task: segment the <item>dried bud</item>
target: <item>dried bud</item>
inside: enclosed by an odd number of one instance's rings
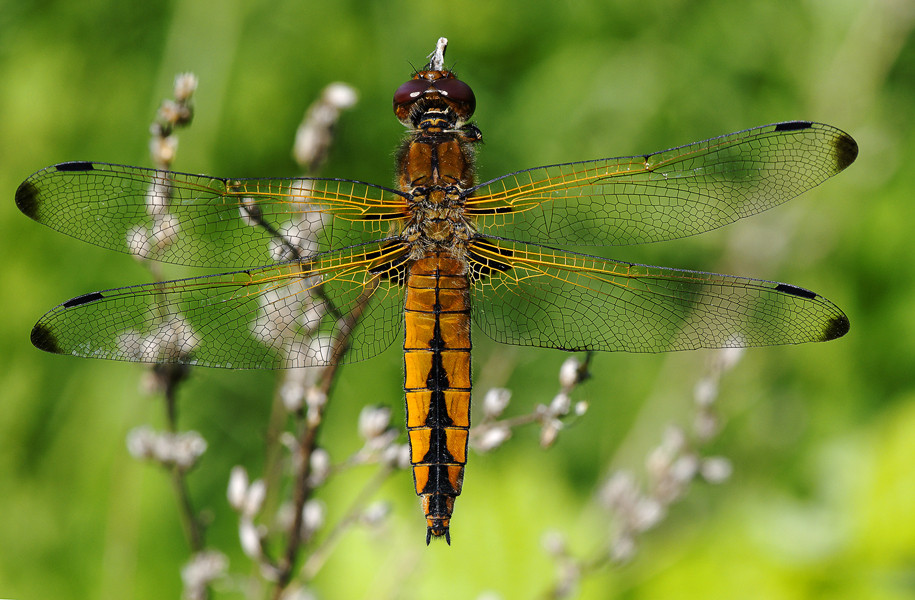
[[[617,471],[602,485],[599,491],[598,496],[601,505],[608,510],[617,511],[629,508],[635,504],[639,494],[635,480],[631,473],[627,471]]]
[[[305,391],[302,387],[301,383],[297,381],[286,379],[281,385],[279,393],[285,409],[289,412],[293,413],[301,410],[305,403]]]
[[[163,127],[167,128],[187,124],[190,120],[192,114],[190,108],[185,104],[169,100],[164,100],[158,111],[158,118]]]
[[[661,521],[664,516],[666,511],[660,502],[655,499],[643,497],[635,505],[631,517],[630,528],[636,531],[644,531],[651,528]]]
[[[388,517],[391,511],[391,507],[389,503],[381,501],[376,501],[369,505],[363,512],[361,516],[361,521],[370,527],[377,528],[384,524]]]
[[[293,150],[293,154],[298,163],[310,171],[316,170],[324,160],[333,139],[333,132],[342,110],[349,108],[355,104],[357,98],[355,90],[346,84],[335,83],[328,86],[320,98],[310,106],[301,124],[297,130]]]
[[[398,449],[398,454],[396,466],[400,469],[407,469],[411,467],[411,450],[409,444],[400,444],[395,447]]]
[[[168,136],[154,136],[150,142],[150,152],[156,165],[168,165],[173,162],[177,151],[178,142],[178,138],[172,134]]]
[[[730,460],[724,457],[718,456],[707,458],[703,460],[700,466],[700,472],[703,478],[710,483],[721,483],[730,478],[733,471],[733,467]]]
[[[128,433],[126,442],[128,451],[134,458],[141,459],[149,459],[153,457],[153,451],[156,441],[156,433],[150,426],[140,426],[133,429]]]
[[[555,416],[563,416],[568,414],[571,408],[571,399],[568,394],[564,392],[559,392],[553,399],[550,404],[549,409],[550,413]]]
[[[498,418],[509,404],[511,397],[511,391],[505,388],[490,388],[486,393],[483,400],[483,408],[484,418],[489,419],[493,419]]]
[[[690,453],[678,457],[671,466],[670,474],[674,481],[682,485],[690,482],[695,476],[699,469],[699,461],[695,454]]]
[[[251,483],[247,491],[245,499],[242,508],[242,514],[253,517],[259,513],[266,495],[266,486],[263,480],[259,479]]]
[[[228,561],[224,554],[214,551],[205,551],[194,554],[188,562],[181,568],[181,577],[183,584],[183,599],[188,600],[203,600],[208,598],[207,589],[211,582],[223,576],[228,566]]]
[[[579,371],[581,364],[579,360],[575,357],[569,357],[561,366],[559,376],[560,385],[565,389],[569,389],[578,383],[579,379]]]
[[[177,102],[186,103],[196,90],[198,86],[198,80],[195,74],[189,72],[187,73],[183,73],[176,76],[174,86],[174,95]]]
[[[341,110],[349,109],[355,105],[358,99],[358,95],[355,88],[345,83],[339,82],[333,82],[325,87],[322,96],[325,102],[334,107]]]
[[[725,372],[733,368],[741,359],[745,351],[745,344],[738,347],[722,348],[718,353],[718,365],[722,373]]]
[[[170,455],[166,457],[174,462],[178,467],[186,470],[195,465],[197,460],[206,450],[207,444],[200,434],[194,431],[188,431],[171,436],[172,446]],[[166,459],[162,462],[168,462]]]
[[[302,537],[309,540],[315,532],[322,527],[325,521],[325,516],[326,510],[324,505],[321,501],[312,499],[307,501],[302,508]]]
[[[381,406],[365,406],[360,413],[358,426],[359,434],[367,441],[371,441],[385,433],[390,422],[391,413],[389,408]]]
[[[309,409],[309,411],[316,410],[323,410],[323,409],[327,402],[327,394],[313,386],[306,391],[305,398],[305,402]]]
[[[713,404],[718,394],[718,390],[717,379],[709,377],[702,377],[696,384],[694,391],[694,402],[700,407],[704,408]]]
[[[508,427],[500,425],[490,427],[486,427],[481,434],[475,440],[474,446],[478,452],[486,452],[494,449],[506,441],[511,437],[511,431]]]
[[[554,443],[558,436],[559,431],[563,428],[563,424],[559,419],[551,418],[544,424],[541,430],[539,444],[544,448],[548,448]]]
[[[323,448],[319,447],[314,449],[310,456],[310,473],[309,482],[312,487],[316,487],[322,484],[326,479],[330,471],[330,458],[329,453]]]
[[[241,547],[246,556],[255,560],[260,558],[261,554],[261,538],[260,533],[257,528],[251,520],[246,518],[241,518],[239,525],[239,535]]]
[[[668,426],[663,433],[662,446],[666,452],[673,456],[681,452],[686,447],[687,441],[686,435],[682,428],[675,426]]]
[[[244,467],[236,466],[231,471],[227,492],[227,496],[230,506],[240,512],[244,504],[248,488],[248,476]]]
[[[147,426],[141,426],[129,432],[127,439],[127,445],[129,453],[136,458],[155,461],[167,466],[177,466],[185,471],[195,465],[198,458],[205,452],[207,445],[205,440],[196,432],[192,431],[180,433],[173,433],[167,432],[159,433]]]

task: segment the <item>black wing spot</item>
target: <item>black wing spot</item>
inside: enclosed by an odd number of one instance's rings
[[[850,330],[850,323],[847,317],[843,314],[830,320],[824,329],[822,341],[829,341],[843,336]]]
[[[858,154],[858,145],[854,139],[847,135],[841,134],[836,139],[834,143],[836,154],[836,163],[837,167],[840,171],[844,169],[854,162]]]
[[[470,208],[466,209],[467,214],[477,216],[499,214],[504,214],[514,212],[515,208],[511,206],[499,206],[501,207],[485,208]]]
[[[86,171],[93,170],[94,168],[93,163],[86,161],[73,161],[57,164],[55,167],[57,171],[71,172]]]
[[[39,194],[38,190],[34,184],[27,180],[22,183],[17,189],[15,196],[15,201],[17,206],[21,212],[33,220],[37,220],[38,206],[39,203],[38,198]]]
[[[405,285],[408,273],[409,255],[405,252],[394,258],[377,265],[369,270],[371,274],[380,276],[381,280],[388,280],[392,283],[401,286]],[[384,245],[380,250],[367,253],[364,257],[365,260],[375,260],[382,257],[393,248],[403,246],[402,242],[392,242]]]
[[[63,303],[63,308],[70,308],[86,304],[100,300],[105,297],[99,292],[92,292],[69,300]]]
[[[487,277],[496,272],[505,272],[511,269],[511,265],[482,255],[475,251],[476,248],[485,248],[486,250],[505,257],[509,258],[514,255],[511,250],[499,247],[486,241],[477,240],[470,247],[469,253],[471,270],[471,278],[474,282]]]
[[[405,212],[394,212],[390,213],[379,213],[377,214],[373,213],[362,215],[358,218],[363,221],[386,220],[394,220],[406,218],[409,215]]]
[[[775,291],[781,292],[807,299],[813,299],[817,297],[817,294],[809,290],[788,284],[778,284],[775,289]]]
[[[812,127],[812,122],[808,121],[791,121],[777,124],[774,131],[794,131],[806,129]]]
[[[59,346],[55,335],[45,325],[38,323],[33,328],[30,335],[30,342],[37,348],[47,352],[59,354],[63,353]]]

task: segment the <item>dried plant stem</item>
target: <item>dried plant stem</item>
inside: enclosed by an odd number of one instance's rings
[[[185,472],[178,465],[171,467],[171,482],[178,501],[180,518],[192,553],[202,552],[205,546],[203,524],[197,517],[192,504],[186,483]]]
[[[290,581],[300,546],[304,506],[310,495],[311,489],[308,483],[308,477],[310,473],[310,456],[316,446],[316,442],[321,422],[320,418],[312,421],[304,420],[301,426],[301,430],[296,447],[296,462],[299,466],[296,476],[293,493],[294,517],[289,533],[285,553],[278,565],[278,571],[277,584],[274,597],[279,598],[283,590]],[[332,373],[328,380],[334,378]]]
[[[171,483],[178,502],[179,514],[192,554],[204,550],[204,526],[193,507],[186,481],[186,469],[176,463],[169,468]],[[172,433],[177,433],[178,429],[177,390],[180,383],[187,375],[187,369],[179,365],[158,365],[153,368],[157,378],[164,383],[164,401],[166,412],[166,427]]]
[[[278,600],[291,580],[302,541],[303,509],[312,491],[308,481],[311,467],[311,456],[317,445],[317,438],[323,418],[323,413],[327,406],[326,402],[318,407],[310,407],[309,412],[313,410],[318,413],[300,418],[299,432],[295,449],[295,464],[297,468],[293,493],[293,521],[290,527],[285,552],[277,566],[277,578],[273,597]],[[341,335],[332,350],[328,363],[315,387],[316,392],[328,399],[341,360],[348,347],[351,334],[369,301],[377,288],[377,283],[373,286],[367,286],[358,300],[356,309],[342,319]]]

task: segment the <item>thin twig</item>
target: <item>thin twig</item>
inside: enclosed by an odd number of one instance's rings
[[[319,414],[306,416],[302,421],[295,450],[297,470],[293,494],[293,521],[291,525],[285,551],[277,566],[277,579],[273,598],[279,599],[292,577],[302,540],[303,510],[312,490],[309,482],[311,455],[317,445],[317,438],[326,404],[312,408]],[[347,316],[340,320],[340,330],[342,334],[332,350],[331,355],[316,387],[317,392],[327,398],[333,385],[340,361],[348,347],[351,334],[377,287],[378,283],[376,278],[374,285],[367,286],[357,302],[356,308]]]
[[[202,523],[197,517],[191,501],[185,475],[187,470],[176,464],[171,466],[169,470],[171,483],[179,504],[179,514],[192,554],[204,550],[204,527]],[[178,418],[177,407],[177,390],[180,383],[186,378],[188,371],[183,365],[160,364],[153,367],[156,377],[165,384],[164,401],[166,409],[166,425],[169,432],[174,433],[178,431],[177,422]]]
[[[202,551],[205,547],[204,528],[200,520],[195,517],[195,513],[186,483],[185,471],[176,465],[170,469],[170,479],[179,504],[179,511],[183,528],[188,539],[189,546],[192,554]]]

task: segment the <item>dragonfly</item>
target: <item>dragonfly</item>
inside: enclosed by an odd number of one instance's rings
[[[448,543],[455,498],[461,493],[467,456],[471,399],[471,325],[496,342],[561,350],[648,352],[820,342],[840,338],[850,329],[846,314],[823,296],[796,285],[752,278],[631,263],[577,252],[576,247],[629,245],[672,240],[712,230],[779,205],[844,170],[857,158],[855,139],[833,126],[809,121],[779,122],[648,154],[563,163],[517,171],[481,183],[476,180],[473,155],[483,136],[471,119],[477,105],[472,88],[444,66],[444,45],[441,39],[429,62],[395,90],[392,109],[407,131],[396,157],[396,188],[341,178],[226,178],[96,162],[67,162],[38,170],[18,187],[14,201],[25,216],[94,245],[168,263],[222,269],[228,272],[97,291],[78,296],[51,309],[33,327],[30,340],[37,348],[53,353],[136,362],[248,369],[311,367],[369,359],[403,338],[406,423],[415,489],[426,520],[426,542],[443,537]],[[332,350],[346,343],[345,355]]]

